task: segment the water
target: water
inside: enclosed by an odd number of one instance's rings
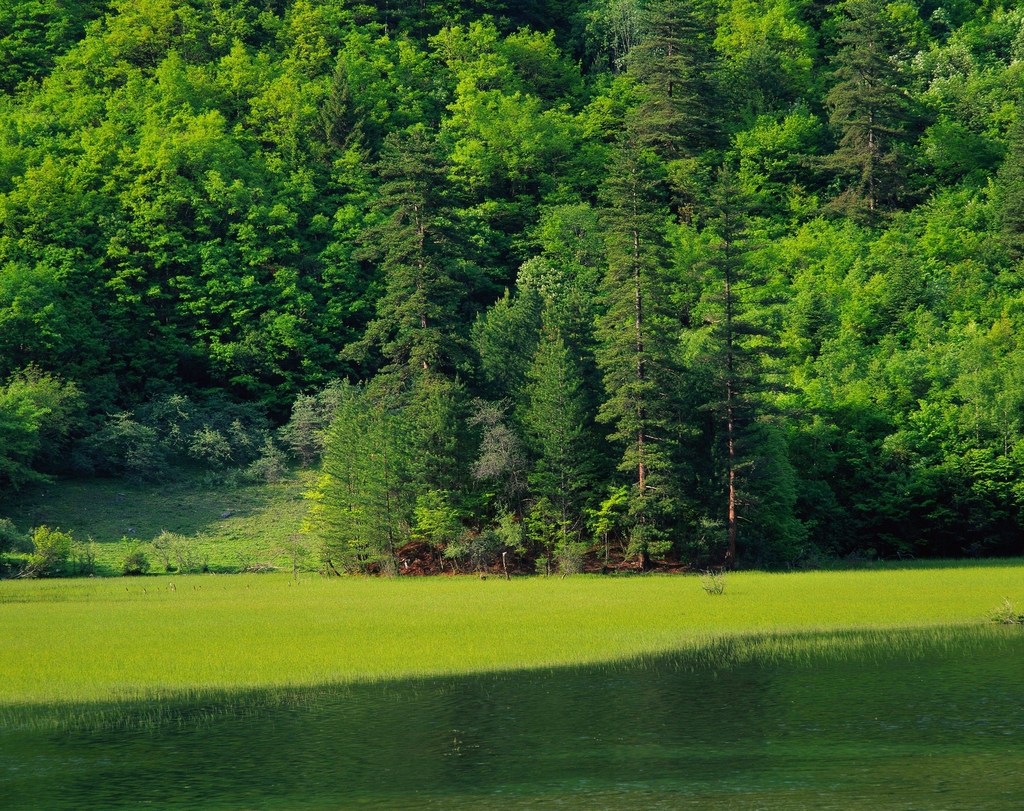
[[[1024,809],[1024,630],[972,630],[883,636],[833,653],[789,651],[785,640],[754,656],[678,654],[621,665],[252,694],[68,711],[46,708],[7,714],[0,721],[0,809],[34,809],[343,809],[728,809],[740,811],[881,809],[885,810]]]

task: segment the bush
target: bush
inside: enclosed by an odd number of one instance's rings
[[[724,570],[717,571],[707,570],[700,574],[701,585],[707,594],[712,595],[720,595],[724,593],[726,582],[726,574]]]
[[[268,435],[265,441],[260,456],[245,469],[244,478],[250,481],[272,484],[280,481],[287,469],[285,456]]]
[[[143,575],[149,572],[150,564],[141,542],[122,537],[122,549],[120,561],[122,574],[127,576],[132,575]]]
[[[71,554],[73,541],[71,532],[64,533],[58,528],[51,530],[45,526],[37,527],[31,537],[31,541],[33,549],[26,568],[21,575],[25,577],[50,577],[67,570],[67,563]]]
[[[84,575],[94,573],[96,566],[97,546],[91,537],[87,543],[77,542],[72,542],[71,548],[70,559],[71,569],[74,574]]]
[[[46,479],[38,472],[39,468],[52,469],[63,467],[68,438],[79,426],[82,407],[82,396],[73,383],[66,383],[41,371],[38,367],[31,366],[12,376],[5,385],[0,385],[0,486],[18,487],[22,484]]]
[[[209,555],[200,549],[199,537],[191,538],[180,535],[174,535],[171,550],[175,560],[178,572],[184,574],[203,572],[209,571]]]
[[[84,441],[79,453],[77,464],[80,469],[90,469],[102,473],[124,476],[130,480],[155,481],[164,478],[167,472],[167,454],[154,429],[135,420],[132,412],[122,412],[112,416],[101,430]]]
[[[8,564],[5,559],[6,553],[27,551],[32,547],[28,536],[20,532],[10,520],[5,518],[0,518],[0,572],[6,571]]]
[[[270,436],[266,417],[258,407],[234,403],[216,396],[199,404],[182,395],[172,395],[155,399],[135,409],[110,416],[103,428],[80,444],[75,455],[75,466],[81,472],[97,472],[124,476],[136,480],[162,480],[172,474],[175,465],[199,463],[214,471],[248,465],[258,458]]]
[[[993,622],[1006,625],[1020,625],[1024,624],[1024,615],[1018,611],[1015,604],[1008,598],[1004,598],[1003,603],[993,610],[990,616]]]
[[[0,518],[0,555],[10,552],[30,551],[31,547],[31,542],[29,536],[19,531],[10,519]]]
[[[160,562],[164,572],[172,572],[172,559],[174,555],[174,548],[181,536],[164,530],[152,541],[151,546],[154,554]]]

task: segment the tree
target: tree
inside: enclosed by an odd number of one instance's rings
[[[664,170],[654,151],[641,144],[636,132],[628,131],[614,154],[601,194],[605,206],[602,220],[607,236],[608,266],[602,286],[606,311],[598,321],[598,362],[603,372],[606,397],[598,413],[598,420],[612,425],[611,439],[625,446],[618,469],[630,472],[634,481],[630,512],[633,520],[630,551],[646,566],[650,554],[664,553],[672,544],[664,538],[664,519],[673,497],[671,452],[668,443],[672,419],[671,395],[674,383],[669,319],[663,310],[667,300],[663,289],[664,229],[668,213],[664,206]]]
[[[1024,117],[1019,113],[1011,127],[1007,136],[1007,154],[1003,163],[999,168],[994,188],[998,215],[1005,243],[1015,257],[1024,256]]]
[[[531,494],[552,504],[558,517],[560,537],[559,548],[567,554],[571,551],[572,538],[578,535],[580,518],[582,510],[581,495],[589,486],[592,473],[591,448],[587,430],[590,422],[580,369],[558,328],[547,317],[529,375],[525,404],[521,417],[536,461],[529,479]]]
[[[350,354],[365,358],[371,348],[379,351],[384,361],[381,373],[396,379],[400,388],[422,373],[449,375],[468,368],[469,360],[467,342],[461,334],[460,306],[468,287],[451,276],[455,262],[444,227],[444,208],[441,196],[444,186],[445,167],[432,136],[421,126],[406,133],[387,136],[375,171],[382,181],[373,208],[378,220],[360,237],[363,248],[358,258],[377,262],[383,275],[384,293],[376,305],[377,317],[370,322],[362,339],[352,347]]]
[[[699,147],[708,143],[715,124],[711,106],[712,87],[708,77],[713,73],[714,55],[712,30],[690,0],[651,0],[643,12],[641,40],[632,49],[628,58],[630,72],[645,86],[646,94],[636,114],[635,126],[642,141],[652,146],[668,159],[691,156]]]
[[[68,438],[78,425],[83,398],[74,383],[67,383],[42,371],[37,367],[31,366],[10,378],[5,386],[0,386],[0,482],[15,488],[27,483],[47,479],[37,469],[39,465],[55,465],[59,455],[65,451]]]
[[[326,568],[336,573],[338,568],[367,571],[374,566],[387,575],[396,574],[396,551],[405,543],[415,497],[409,485],[408,450],[405,440],[406,432],[401,416],[357,387],[347,384],[342,388],[335,419],[328,433],[321,474],[311,494],[314,502],[304,529],[320,538],[320,554]]]
[[[836,67],[831,77],[837,82],[824,98],[830,113],[830,123],[840,136],[838,148],[827,163],[841,175],[849,179],[849,186],[833,203],[837,209],[854,214],[865,209],[870,217],[879,208],[892,202],[898,191],[903,168],[898,146],[910,117],[910,99],[900,85],[899,68],[894,56],[898,35],[878,0],[847,0],[842,7],[842,16],[838,24],[840,48],[832,60]]]
[[[745,503],[741,479],[751,471],[755,455],[752,439],[757,420],[769,408],[763,396],[772,388],[765,359],[778,351],[763,313],[770,301],[769,278],[750,262],[749,224],[744,206],[746,200],[730,172],[722,171],[706,214],[704,236],[707,241],[707,258],[698,267],[702,288],[697,314],[702,324],[697,328],[702,334],[698,352],[692,360],[710,377],[711,400],[703,407],[715,416],[722,442],[728,543],[726,565],[735,565],[741,512]]]

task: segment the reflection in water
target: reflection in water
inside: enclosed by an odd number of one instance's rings
[[[831,653],[774,642],[759,653],[722,648],[713,655],[678,654],[618,665],[229,696],[212,699],[91,710],[52,727],[53,708],[8,714],[0,731],[0,809],[108,809],[129,806],[200,809],[541,809],[1024,809],[1024,634],[1018,629],[965,629],[880,636],[864,645],[836,645]]]

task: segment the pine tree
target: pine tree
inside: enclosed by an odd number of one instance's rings
[[[1024,256],[1024,120],[1019,113],[1008,134],[1007,155],[998,172],[994,190],[997,209],[1005,243],[1015,257]]]
[[[768,279],[748,261],[751,248],[745,198],[731,173],[723,170],[708,206],[704,234],[708,241],[709,256],[699,269],[703,288],[697,310],[705,335],[703,350],[696,361],[710,377],[711,399],[704,407],[716,417],[722,449],[728,544],[726,564],[735,565],[740,518],[744,503],[742,479],[749,470],[756,452],[752,446],[752,426],[768,409],[764,394],[774,388],[765,360],[778,351],[762,316],[771,303]]]
[[[910,99],[901,87],[898,66],[894,58],[898,37],[878,0],[847,0],[842,9],[844,15],[838,24],[840,49],[832,59],[836,67],[831,77],[837,81],[826,97],[826,105],[830,111],[830,123],[840,136],[839,146],[829,160],[829,165],[840,174],[850,179],[850,185],[833,203],[838,209],[853,213],[866,209],[869,216],[893,199],[897,193],[903,169],[898,147],[910,115]]]
[[[365,571],[374,566],[390,576],[396,572],[396,551],[405,543],[414,499],[408,480],[409,450],[405,439],[407,430],[400,417],[353,385],[346,384],[341,387],[337,411],[326,440],[322,471],[312,494],[315,503],[306,525],[320,540],[321,557],[327,567],[337,573],[339,569]]]
[[[591,416],[587,413],[586,394],[579,365],[549,313],[545,313],[545,323],[531,369],[521,418],[536,462],[528,479],[532,495],[553,505],[557,514],[561,549],[569,554],[574,538],[578,537],[582,510],[582,494],[589,484],[592,472],[590,443],[588,433]]]
[[[710,25],[703,20],[690,0],[655,0],[647,5],[643,15],[642,38],[629,55],[629,70],[645,87],[646,97],[636,113],[636,128],[643,142],[654,147],[668,160],[691,155],[711,138],[713,125],[709,102],[713,92],[710,76],[714,68],[713,32]]]
[[[662,309],[667,300],[663,290],[664,228],[668,214],[664,204],[664,170],[654,151],[641,145],[635,133],[627,132],[614,156],[600,194],[605,204],[603,223],[607,233],[608,266],[603,283],[606,311],[598,323],[598,362],[602,370],[607,398],[600,407],[598,419],[614,426],[610,438],[625,445],[619,468],[633,474],[631,550],[645,566],[650,553],[659,554],[670,548],[662,533],[674,490],[670,448],[666,447],[672,421],[671,394],[673,389],[670,323]]]
[[[364,338],[349,351],[353,356],[365,358],[370,349],[377,349],[384,358],[381,373],[403,385],[425,372],[450,376],[469,367],[467,343],[463,336],[460,306],[470,288],[469,280],[453,278],[452,270],[458,265],[452,249],[450,237],[444,230],[445,207],[441,196],[444,188],[445,168],[432,136],[420,126],[405,134],[387,136],[376,171],[381,180],[378,199],[373,208],[379,221],[362,235],[358,258],[377,262],[384,276],[384,293],[377,304],[377,316],[367,327]]]

